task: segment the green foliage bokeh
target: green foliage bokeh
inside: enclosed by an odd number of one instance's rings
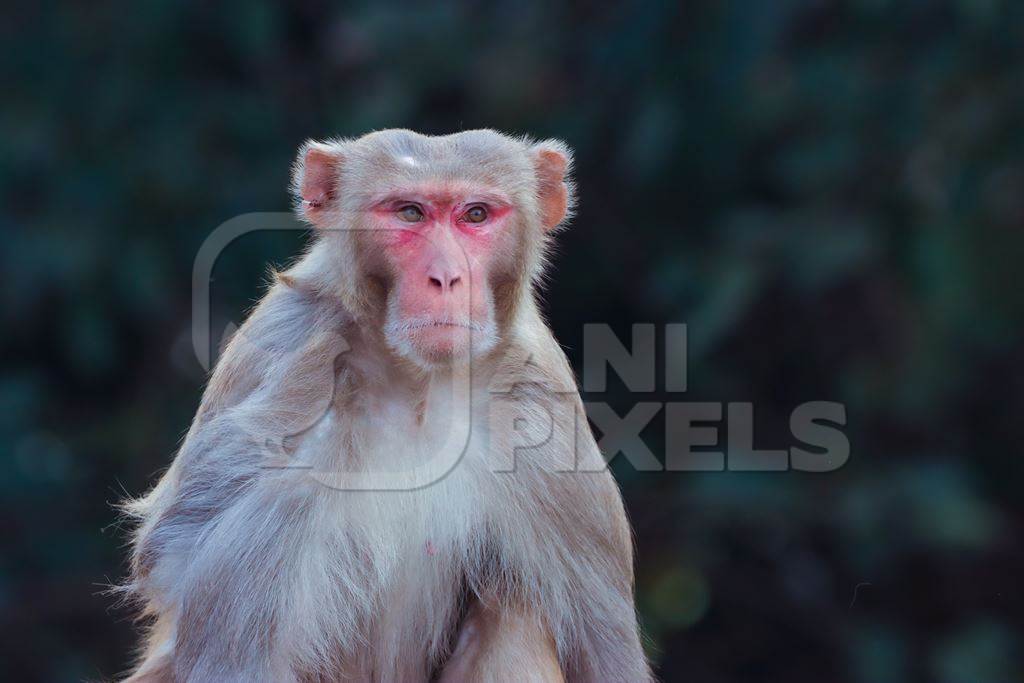
[[[663,680],[996,683],[1020,679],[1024,603],[1016,582],[1024,573],[1020,416],[1024,413],[1024,289],[1020,284],[1024,230],[1024,6],[1010,2],[764,2],[552,6],[542,2],[285,4],[249,0],[224,3],[46,3],[5,9],[0,28],[0,189],[3,199],[3,367],[0,396],[0,653],[10,681],[107,679],[127,667],[135,638],[129,612],[100,592],[124,572],[124,537],[110,503],[145,490],[169,461],[197,403],[204,377],[190,347],[191,267],[200,243],[218,224],[242,212],[287,210],[288,165],[302,140],[400,126],[434,134],[478,127],[564,138],[576,151],[581,207],[572,228],[562,235],[546,299],[547,315],[578,369],[583,323],[606,322],[626,339],[632,322],[686,322],[690,328],[689,392],[635,397],[614,381],[606,399],[623,414],[637,400],[748,401],[754,403],[759,447],[789,447],[788,413],[804,400],[832,400],[847,405],[851,461],[836,473],[638,473],[615,461],[638,538],[638,601],[653,660]],[[236,318],[259,295],[268,263],[283,263],[299,248],[299,235],[247,236],[225,253],[214,275],[215,307],[224,321]],[[643,433],[656,454],[663,451],[663,419]]]

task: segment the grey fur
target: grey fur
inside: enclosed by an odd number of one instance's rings
[[[305,152],[314,147],[336,156],[338,192],[314,221],[320,231],[305,255],[278,279],[230,343],[215,370],[191,428],[171,468],[149,494],[124,506],[137,522],[128,592],[137,598],[150,625],[140,664],[128,681],[427,681],[451,656],[463,596],[534,621],[551,632],[566,681],[650,681],[637,629],[633,598],[632,539],[618,490],[607,470],[566,472],[575,463],[599,463],[600,455],[586,422],[571,369],[537,309],[535,296],[551,234],[540,224],[534,158],[544,148],[572,157],[564,143],[513,138],[488,130],[432,138],[407,131],[381,131],[358,139],[306,144],[295,166],[295,193],[303,186]],[[435,485],[410,491],[338,491],[309,473],[407,467],[426,456],[458,417],[448,410],[453,379],[445,368],[425,368],[400,357],[387,342],[382,307],[359,279],[369,258],[356,233],[332,228],[359,228],[360,211],[372,197],[389,188],[433,179],[497,186],[512,198],[518,214],[516,241],[507,245],[517,280],[498,305],[489,345],[472,362],[469,444],[455,469]],[[552,430],[546,444],[517,454],[513,473],[504,470],[519,434],[510,430],[515,418],[538,434]],[[507,672],[520,664],[504,654]]]

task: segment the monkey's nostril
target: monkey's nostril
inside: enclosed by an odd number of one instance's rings
[[[433,277],[429,277],[429,281],[431,286],[440,290],[443,290],[443,284],[440,279]]]
[[[449,284],[449,288],[452,288],[457,284],[461,282],[461,277],[459,276],[455,276],[450,280]]]

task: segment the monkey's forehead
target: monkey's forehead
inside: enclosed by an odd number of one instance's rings
[[[494,154],[522,154],[528,146],[528,142],[523,138],[513,137],[491,129],[478,129],[442,135],[426,135],[407,129],[389,129],[368,133],[352,141],[362,147],[387,151],[420,151],[425,154],[447,154],[472,153],[481,151]]]
[[[497,179],[518,172],[528,172],[531,168],[526,141],[508,136],[493,130],[475,130],[437,136],[430,136],[403,129],[395,129],[374,132],[357,139],[341,143],[343,157],[369,171],[388,171],[422,179],[434,174],[452,178],[485,179],[480,176],[493,176]]]

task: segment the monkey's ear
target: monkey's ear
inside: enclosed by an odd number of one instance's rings
[[[300,150],[293,168],[292,181],[292,190],[301,203],[299,209],[301,214],[313,224],[319,226],[331,204],[338,196],[341,166],[343,159],[339,146],[310,140]]]
[[[572,153],[569,147],[559,140],[547,140],[533,145],[531,152],[538,181],[538,198],[541,211],[541,218],[544,229],[551,232],[571,216],[575,201],[574,184],[571,179],[572,161]]]

